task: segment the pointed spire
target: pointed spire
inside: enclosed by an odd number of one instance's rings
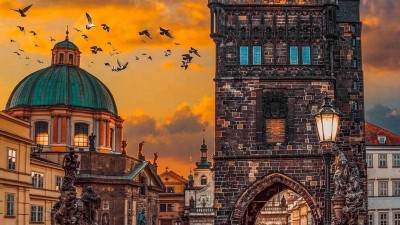
[[[67,24],[66,35],[66,36],[65,40],[69,40],[68,33],[69,35],[68,26]]]
[[[203,145],[205,145],[205,125],[203,125]]]

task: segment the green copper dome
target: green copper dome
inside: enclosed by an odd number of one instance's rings
[[[71,42],[67,39],[63,41],[58,43],[53,47],[56,48],[67,48],[75,50],[79,50],[77,46],[73,43]]]
[[[25,78],[16,86],[11,95],[6,106],[6,110],[17,107],[34,107],[65,106],[96,110],[105,110],[117,115],[117,108],[112,95],[108,88],[98,79],[86,71],[77,66],[69,65],[59,65],[55,64],[35,72],[29,75]]]

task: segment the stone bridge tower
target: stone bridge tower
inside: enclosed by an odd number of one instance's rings
[[[357,215],[344,215],[347,224],[364,224],[363,219],[366,214],[366,176],[364,134],[364,92],[361,51],[361,24],[359,14],[359,0],[209,0],[208,4],[211,14],[211,37],[216,45],[215,98],[216,109],[215,152],[215,204],[217,208],[216,224],[253,224],[263,204],[282,188],[290,189],[304,198],[312,213],[314,224],[324,224],[325,206],[324,202],[325,182],[323,152],[332,150],[332,146],[319,143],[315,122],[312,114],[321,106],[325,92],[331,96],[334,105],[342,114],[338,136],[337,145],[352,166],[358,168],[361,202],[357,207]],[[334,184],[329,189],[333,195]],[[336,220],[335,225],[342,224]],[[347,200],[352,196],[346,195]],[[335,171],[334,164],[331,171]]]

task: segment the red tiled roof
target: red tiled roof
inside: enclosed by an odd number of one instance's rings
[[[366,121],[365,124],[365,134],[366,144],[369,145],[381,145],[378,140],[378,136],[386,136],[386,144],[384,145],[400,145],[400,136],[394,133],[376,125]]]

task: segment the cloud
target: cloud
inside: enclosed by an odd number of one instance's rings
[[[377,104],[372,109],[367,111],[366,114],[366,120],[384,128],[400,135],[400,120],[399,109],[392,108],[388,106]]]
[[[202,130],[202,124],[200,120],[200,115],[194,115],[190,107],[186,104],[181,104],[183,105],[179,106],[172,116],[168,116],[168,122],[165,126],[166,130],[170,133],[172,134],[181,133],[193,133],[198,132]]]

